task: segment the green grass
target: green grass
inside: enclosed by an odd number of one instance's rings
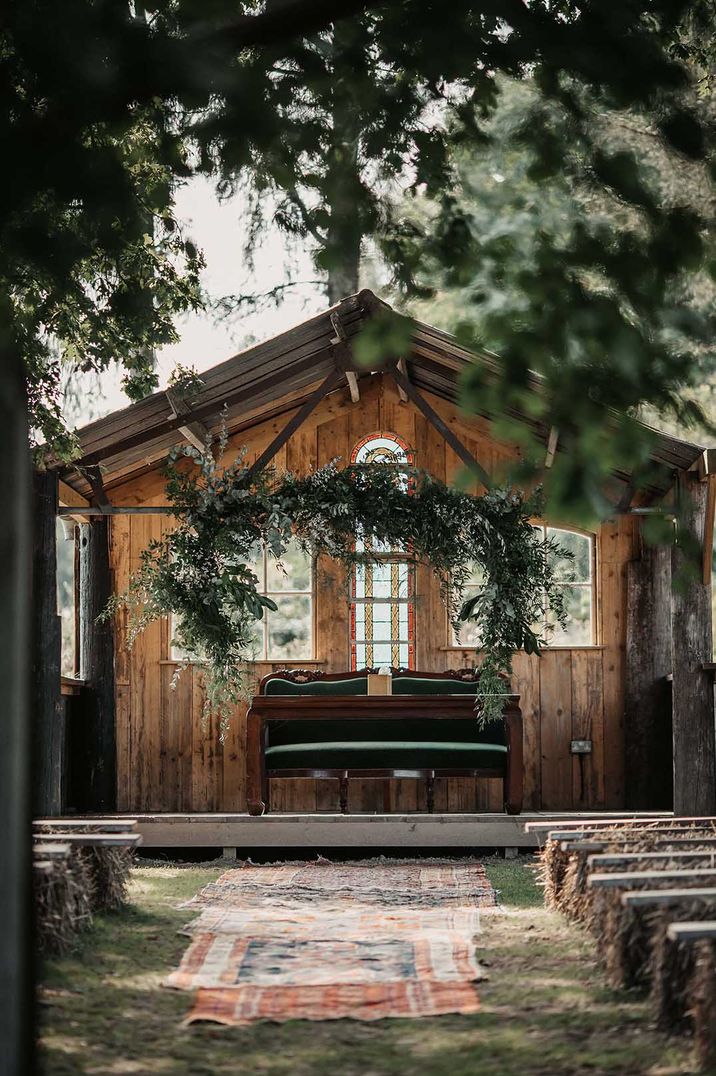
[[[256,1025],[244,1030],[179,1025],[190,1004],[190,995],[161,988],[161,980],[179,960],[188,940],[176,933],[192,916],[174,907],[220,873],[216,868],[143,868],[134,872],[130,907],[119,913],[99,917],[73,954],[45,965],[41,993],[41,1055],[43,1076],[138,1074],[145,1076],[337,1076],[484,1076],[599,1076],[603,1074],[666,1076],[694,1073],[688,1041],[666,1039],[649,1028],[649,1007],[642,997],[610,991],[596,965],[591,940],[542,908],[530,866],[521,861],[486,860],[492,882],[500,890],[504,910],[485,914],[477,951],[489,970],[490,981],[481,986],[482,1011],[474,1017],[449,1016],[420,1020],[391,1020],[371,1024],[349,1021]]]

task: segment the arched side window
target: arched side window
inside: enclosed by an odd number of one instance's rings
[[[370,548],[378,557],[377,563],[355,565],[352,576],[350,618],[351,668],[394,666],[414,668],[415,652],[414,625],[414,571],[404,548],[390,549],[376,546],[370,535],[356,534],[357,551]],[[350,463],[368,465],[412,465],[414,458],[407,444],[395,434],[382,432],[366,436],[354,447]]]
[[[536,529],[540,531],[544,539],[553,538],[561,548],[572,551],[573,559],[562,557],[555,560],[556,583],[563,589],[567,621],[564,627],[555,622],[545,595],[542,596],[543,616],[537,627],[549,646],[576,647],[593,645],[596,641],[595,590],[595,544],[593,536],[580,532],[537,524]],[[476,623],[466,623],[461,628],[458,638],[454,638],[453,645],[480,647],[479,634]],[[472,597],[479,591],[482,584],[482,574],[479,565],[475,565],[468,585],[465,589],[465,599]]]

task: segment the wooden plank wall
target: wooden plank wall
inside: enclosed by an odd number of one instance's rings
[[[597,647],[547,649],[540,657],[519,654],[514,662],[513,689],[520,694],[524,720],[525,809],[620,808],[624,795],[624,671],[627,562],[635,555],[634,520],[624,518],[604,525],[597,536]],[[236,707],[222,742],[216,719],[204,713],[201,669],[191,667],[176,678],[176,664],[170,661],[168,624],[155,623],[127,649],[125,620],[119,619],[116,669],[119,809],[130,811],[245,811],[246,706]],[[373,431],[396,432],[415,448],[416,463],[447,482],[464,480],[463,465],[426,419],[409,404],[402,404],[392,383],[377,375],[361,384],[361,401],[353,405],[346,390],[334,393],[291,438],[274,462],[301,474],[338,456],[347,461],[357,440]],[[450,647],[447,619],[437,583],[427,566],[419,566],[416,576],[416,666],[429,671],[463,667],[475,660],[472,650]],[[329,561],[316,566],[320,597],[315,608],[316,666],[327,671],[343,671],[349,664],[349,628],[347,590],[341,569]],[[117,590],[123,590],[147,543],[172,522],[169,516],[131,516],[112,518],[112,559]],[[383,781],[351,781],[349,799],[351,811],[402,812],[425,808],[425,790],[417,780]],[[485,422],[465,418],[447,403],[433,397],[430,401],[489,472],[496,473],[511,459],[512,450],[491,440]],[[294,779],[272,782],[272,804],[275,811],[336,811],[338,803],[337,782]],[[436,811],[502,810],[501,782],[452,779],[435,782]],[[164,478],[155,470],[111,490],[116,504],[163,503]],[[286,415],[258,426],[229,447],[229,459],[246,443],[254,460],[290,417]],[[570,754],[571,739],[591,739],[593,754],[579,757]],[[278,667],[264,662],[255,669],[257,678]]]

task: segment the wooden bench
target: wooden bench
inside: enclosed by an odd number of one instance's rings
[[[269,811],[271,778],[335,778],[339,783],[341,812],[347,814],[347,791],[349,778],[421,778],[426,781],[428,811],[432,811],[434,780],[439,777],[502,778],[505,810],[512,815],[521,812],[523,776],[522,747],[522,719],[518,696],[505,694],[503,718],[481,728],[474,709],[478,678],[472,670],[438,673],[393,670],[391,695],[368,695],[368,670],[337,674],[282,670],[264,677],[248,712],[247,782],[249,814],[259,815]]]

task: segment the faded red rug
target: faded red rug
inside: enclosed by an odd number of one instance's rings
[[[242,1026],[258,1020],[321,1020],[347,1018],[364,1020],[476,1012],[480,1005],[474,984],[484,977],[474,955],[473,937],[479,930],[479,908],[494,906],[497,901],[481,864],[473,860],[449,861],[394,861],[382,859],[355,863],[298,863],[259,867],[248,865],[228,871],[184,906],[201,911],[187,929],[193,939],[178,969],[169,976],[166,986],[198,992],[186,1022],[208,1021]]]

